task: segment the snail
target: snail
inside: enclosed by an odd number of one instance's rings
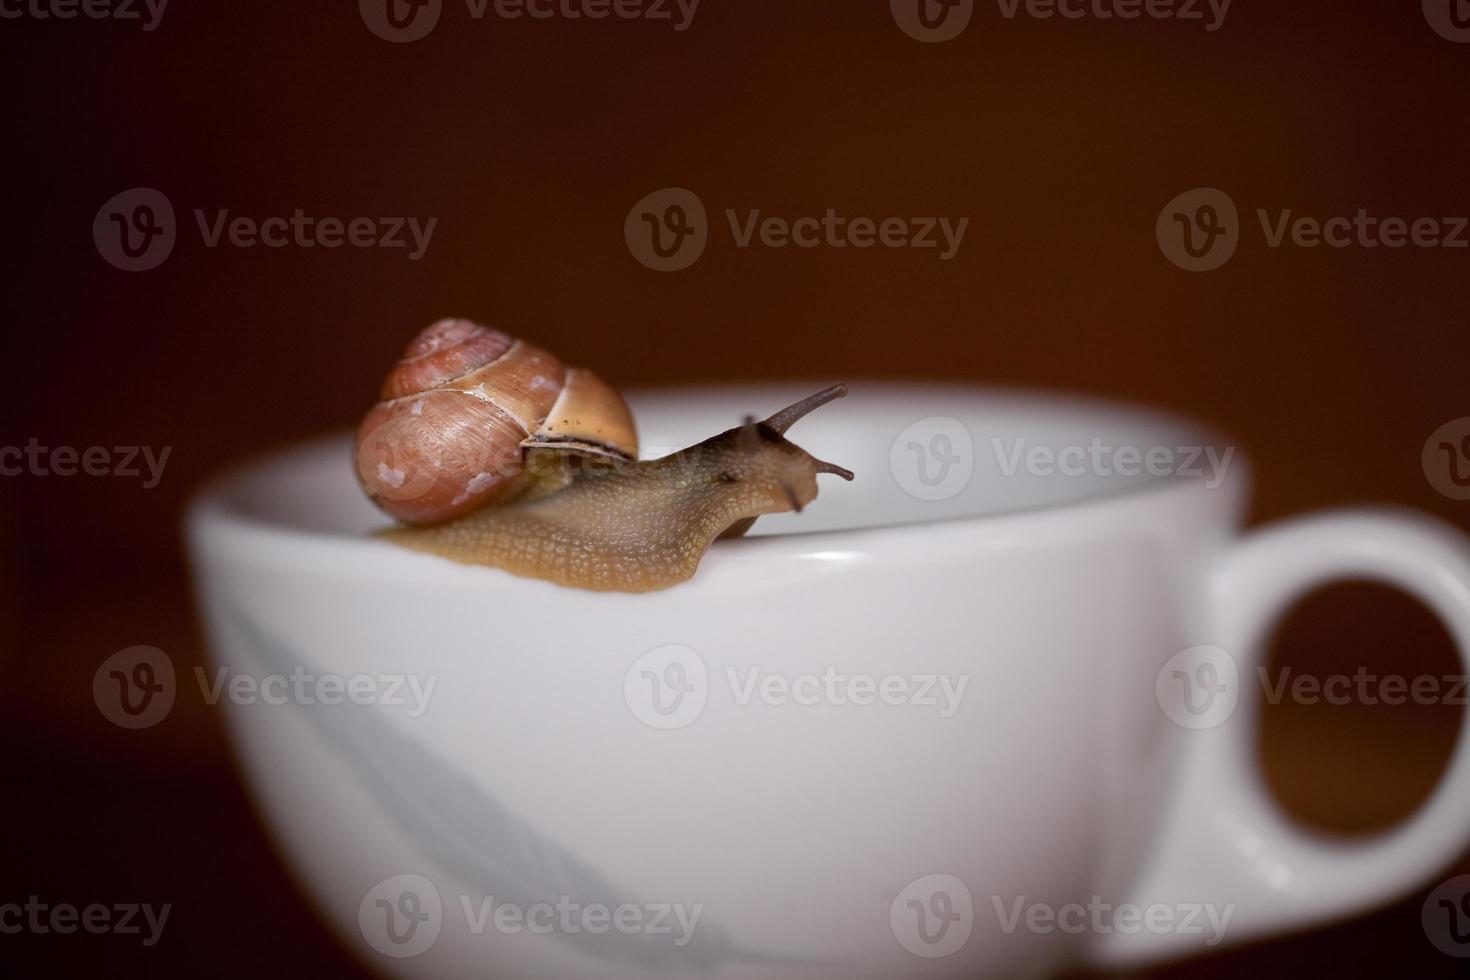
[[[432,323],[412,341],[384,381],[380,401],[368,411],[358,431],[355,457],[358,480],[371,501],[401,524],[377,533],[392,543],[465,563],[498,567],[515,574],[588,590],[642,592],[666,588],[692,578],[706,550],[717,538],[742,536],[760,515],[801,510],[818,496],[818,474],[854,478],[847,469],[815,458],[784,438],[789,427],[812,410],[847,393],[844,385],[828,387],[758,422],[752,419],[669,456],[638,461],[636,430],[630,411],[619,393],[587,369],[567,367],[544,349],[461,318]]]

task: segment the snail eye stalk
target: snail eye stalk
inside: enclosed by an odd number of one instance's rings
[[[845,384],[837,384],[813,394],[777,412],[765,420],[764,424],[779,434],[783,434],[797,421],[816,409],[831,401],[844,396],[849,392]]]

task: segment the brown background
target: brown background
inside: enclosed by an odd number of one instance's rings
[[[982,2],[968,31],[947,44],[921,45],[898,30],[885,2],[704,0],[689,31],[643,21],[475,21],[453,0],[427,39],[395,46],[370,34],[352,3],[175,3],[154,32],[113,22],[0,20],[10,195],[6,225],[7,364],[1,444],[172,446],[162,485],[104,477],[0,479],[0,638],[6,668],[0,710],[8,756],[0,898],[175,903],[162,943],[148,951],[121,937],[0,936],[0,973],[82,965],[117,976],[358,969],[320,929],[274,856],[238,784],[213,711],[185,698],[162,726],[135,734],[112,728],[90,702],[91,673],[110,652],[141,642],[163,647],[183,668],[200,657],[176,526],[182,502],[205,475],[248,454],[356,422],[390,360],[414,330],[443,313],[487,319],[628,386],[774,376],[954,378],[1070,389],[1164,405],[1219,425],[1254,456],[1257,520],[1366,499],[1419,507],[1470,529],[1470,505],[1439,496],[1420,469],[1420,449],[1435,427],[1470,412],[1465,392],[1467,251],[1267,248],[1253,217],[1256,207],[1307,214],[1466,215],[1470,137],[1461,100],[1470,79],[1470,47],[1438,38],[1414,3],[1236,1],[1221,31],[1174,21],[1008,21]],[[1281,798],[1302,820],[1348,832],[1385,826],[1413,808],[1444,762],[1459,709],[1286,708],[1269,710],[1264,752]],[[1415,603],[1381,589],[1347,588],[1320,594],[1288,622],[1277,656],[1302,671],[1454,672],[1443,630]],[[1458,975],[1463,965],[1432,950],[1417,923],[1422,892],[1375,916],[1158,973],[1163,976],[1297,973]],[[735,249],[721,216],[726,207],[778,215],[945,215],[972,219],[958,257],[942,263],[933,250]],[[429,254],[413,263],[401,251],[204,248],[192,209],[265,217],[300,208],[313,216],[438,216]],[[635,200],[666,185],[694,189],[712,212],[711,245],[693,268],[663,275],[639,266],[623,244],[623,220]],[[1238,254],[1220,271],[1190,275],[1167,263],[1153,237],[1163,203],[1197,185],[1226,189],[1247,225]],[[94,213],[112,195],[136,185],[162,189],[179,213],[179,245],[160,269],[128,275],[102,262],[90,237]]]

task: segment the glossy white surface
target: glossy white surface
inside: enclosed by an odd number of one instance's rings
[[[1234,904],[1226,942],[1390,899],[1448,858],[1470,833],[1452,819],[1470,803],[1465,745],[1431,810],[1380,848],[1334,853],[1283,826],[1255,785],[1247,745],[1253,708],[1206,732],[1174,725],[1155,697],[1156,675],[1175,652],[1207,642],[1232,648],[1245,673],[1269,615],[1320,576],[1348,570],[1393,577],[1441,610],[1463,643],[1470,634],[1464,542],[1445,528],[1356,515],[1232,543],[1247,488],[1243,461],[1236,457],[1217,487],[1191,478],[1009,475],[993,444],[1219,445],[1179,421],[1093,403],[954,386],[854,385],[854,394],[796,425],[792,441],[859,474],[853,485],[823,477],[821,496],[805,513],[761,520],[759,538],[716,544],[692,582],[650,595],[588,594],[404,551],[363,536],[381,521],[353,484],[346,439],[308,446],[238,471],[213,485],[192,507],[188,530],[215,663],[255,677],[300,666],[317,674],[433,677],[429,707],[414,718],[399,705],[225,704],[245,771],[292,865],[341,937],[371,965],[402,977],[659,976],[952,977],[1040,975],[1087,956],[1115,962],[1206,949],[1204,936],[1007,926],[1016,903],[1056,908],[1090,901]],[[482,895],[504,902],[699,906],[692,942],[676,947],[669,936],[473,930]],[[646,394],[632,398],[645,446],[675,448],[780,406],[815,385]],[[923,704],[741,703],[749,669],[782,676],[943,677],[966,686],[950,716]],[[914,424],[936,417],[959,420],[974,442],[968,486],[942,501],[915,497],[894,465]],[[437,938],[414,957],[383,957],[368,934],[387,920],[378,883],[403,873],[427,878],[441,899]],[[697,718],[652,715],[637,693],[668,673],[661,649],[691,649],[684,680],[706,673]],[[934,912],[960,916],[941,937]]]

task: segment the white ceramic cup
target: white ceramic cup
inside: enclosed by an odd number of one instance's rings
[[[1286,605],[1321,582],[1349,576],[1400,586],[1440,614],[1464,654],[1470,647],[1470,551],[1460,533],[1420,516],[1355,510],[1313,516],[1240,536],[1246,464],[1216,437],[1171,418],[1101,403],[979,388],[876,384],[813,414],[789,433],[795,443],[857,472],[853,484],[823,477],[820,498],[802,514],[762,518],[750,539],[715,544],[692,581],[651,595],[592,594],[405,551],[364,534],[384,522],[355,486],[345,437],[287,452],[218,480],[192,504],[188,534],[214,662],[236,684],[221,698],[248,779],[288,859],[328,922],[372,966],[402,977],[1010,977],[1198,952],[1393,901],[1445,867],[1470,839],[1470,738],[1464,730],[1435,794],[1407,823],[1371,841],[1338,845],[1295,828],[1268,798],[1253,752],[1263,635]],[[790,402],[813,384],[642,393],[632,398],[647,455],[658,455]]]

